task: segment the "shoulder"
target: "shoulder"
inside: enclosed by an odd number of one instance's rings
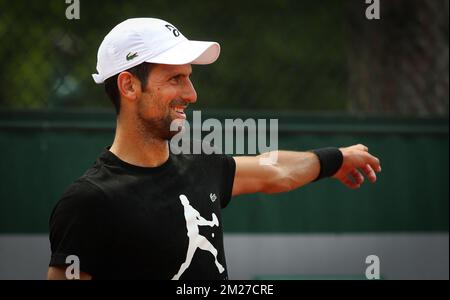
[[[100,201],[106,198],[105,194],[101,188],[90,180],[84,178],[80,178],[71,184],[64,192],[60,200],[60,201],[89,201],[91,200]]]
[[[212,154],[208,155],[202,155],[206,157],[205,159],[212,163],[214,163],[214,165],[226,170],[227,171],[232,171],[234,172],[236,166],[236,162],[234,158],[231,156],[223,154]]]
[[[53,218],[57,215],[68,215],[72,216],[77,215],[84,215],[97,212],[105,209],[110,203],[105,193],[96,185],[85,179],[79,179],[74,182],[65,190],[55,206],[52,213],[51,218]]]
[[[235,163],[234,158],[231,156],[223,154],[214,153],[208,154],[203,153],[199,154],[185,154],[175,155],[177,156],[181,159],[185,161],[196,162],[196,163],[200,162],[213,163]]]
[[[214,153],[210,154],[184,154],[174,155],[175,159],[177,165],[182,165],[186,167],[199,168],[205,170],[210,170],[214,172],[223,171],[234,173],[236,167],[236,163],[235,159],[231,156],[223,154],[218,154]]]

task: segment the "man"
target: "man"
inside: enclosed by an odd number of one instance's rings
[[[260,164],[260,158],[267,155],[232,157],[217,154],[175,155],[170,152],[169,141],[178,131],[170,131],[170,124],[186,118],[184,111],[188,105],[196,102],[196,92],[190,80],[191,64],[211,64],[219,57],[220,46],[213,42],[189,41],[171,24],[159,19],[141,18],[127,20],[118,25],[105,37],[98,51],[97,74],[92,75],[96,83],[104,83],[106,91],[115,106],[117,114],[117,128],[112,146],[105,149],[94,165],[68,188],[54,209],[50,219],[50,237],[52,254],[48,275],[49,279],[66,279],[67,256],[75,255],[79,260],[82,279],[134,278],[155,279],[228,279],[224,251],[221,211],[235,195],[261,192],[266,193],[286,192],[322,178],[332,176],[350,188],[358,188],[364,181],[363,173],[373,183],[376,179],[376,173],[381,171],[379,160],[370,154],[367,147],[360,145],[343,148],[326,148],[303,152],[277,151],[277,160],[272,164]]]

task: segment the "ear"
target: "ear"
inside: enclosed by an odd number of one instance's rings
[[[121,97],[125,99],[131,100],[133,101],[139,98],[141,93],[141,86],[139,80],[133,76],[130,72],[125,71],[120,73],[117,80],[118,88]]]

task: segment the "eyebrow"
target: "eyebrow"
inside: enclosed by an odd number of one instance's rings
[[[188,77],[193,73],[191,72],[187,73],[181,72],[172,72],[174,73],[169,73],[169,78],[178,77]]]

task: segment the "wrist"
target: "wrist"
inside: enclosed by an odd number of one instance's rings
[[[341,167],[343,162],[343,154],[339,148],[333,147],[329,147],[325,148],[322,148],[310,150],[310,152],[314,153],[317,157],[319,161],[320,165],[320,171],[318,177],[313,181],[317,181],[323,178],[331,177],[336,174]]]

